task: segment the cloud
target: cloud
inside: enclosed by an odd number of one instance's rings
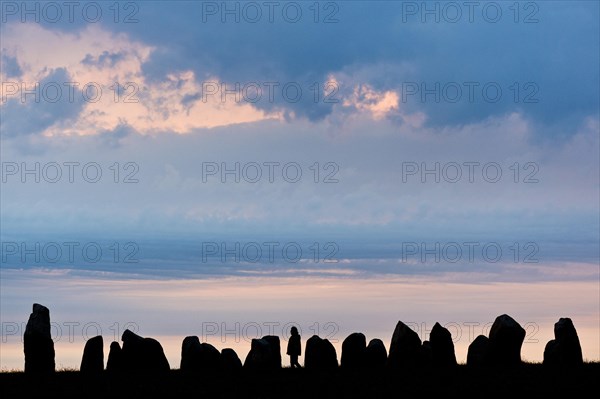
[[[222,21],[220,16],[203,15],[202,3],[149,3],[139,8],[139,23],[121,24],[21,24],[11,21],[2,27],[6,50],[17,60],[27,78],[46,68],[65,67],[71,76],[81,82],[99,81],[107,91],[100,102],[86,105],[80,122],[68,131],[51,130],[46,134],[92,134],[96,131],[111,131],[124,122],[142,134],[170,131],[184,133],[196,128],[224,126],[228,123],[253,123],[267,119],[292,120],[303,118],[316,122],[335,115],[336,103],[325,101],[328,84],[334,80],[340,84],[334,97],[340,102],[351,101],[356,86],[369,87],[378,93],[388,93],[387,102],[397,102],[402,115],[387,115],[397,122],[441,128],[476,123],[488,118],[517,113],[539,126],[537,140],[552,137],[564,138],[570,128],[591,115],[598,116],[598,43],[592,40],[598,32],[598,22],[590,19],[598,5],[587,3],[538,7],[535,24],[515,23],[509,9],[505,9],[501,22],[489,23],[477,12],[473,22],[423,21],[419,16],[407,16],[401,3],[391,2],[376,11],[360,3],[338,4],[336,23],[314,23],[310,9],[304,9],[305,17],[295,24],[280,18],[273,22],[262,19],[257,23]],[[255,84],[261,87],[274,82],[278,84],[275,99],[250,102],[221,96],[225,90]],[[302,96],[292,101],[281,92],[283,87],[302,87]],[[214,83],[220,90],[214,95],[205,95]],[[121,103],[115,104],[114,94],[120,94]],[[585,59],[591,62],[571,62],[578,59]],[[126,99],[140,101],[124,103]]]
[[[93,185],[83,180],[79,166],[74,184],[63,178],[60,183],[21,183],[19,174],[8,176],[3,195],[3,225],[14,232],[89,231],[102,236],[116,230],[136,235],[219,235],[225,232],[246,236],[298,234],[323,238],[347,235],[357,240],[366,235],[374,240],[415,239],[472,239],[541,241],[565,239],[590,243],[597,239],[598,185],[598,125],[593,116],[566,141],[539,143],[534,140],[537,127],[518,113],[463,126],[440,129],[396,123],[388,118],[374,119],[371,110],[347,115],[342,105],[332,117],[317,123],[299,120],[294,122],[271,121],[195,130],[185,135],[163,134],[144,136],[132,133],[132,127],[124,123],[114,130],[93,136],[66,136],[47,138],[44,154],[23,154],[17,143],[3,141],[3,160],[31,163],[78,161],[81,165],[94,161],[103,169],[103,179]],[[136,169],[126,163],[138,165],[134,177],[140,182],[124,185],[123,178]],[[292,182],[299,168],[302,174],[300,180]],[[120,173],[115,185],[115,161]],[[115,195],[121,200],[116,208],[113,204]],[[407,174],[407,165],[416,169]]]
[[[114,67],[118,62],[122,61],[126,58],[126,54],[122,53],[110,53],[107,51],[103,51],[102,54],[96,57],[88,53],[85,58],[82,60],[82,64],[98,67],[107,66]]]
[[[166,234],[178,237],[237,235],[245,237],[276,235],[324,239],[348,238],[349,245],[381,243],[386,248],[393,248],[399,236],[407,240],[480,239],[550,243],[546,253],[553,259],[561,259],[560,239],[597,246],[599,126],[596,111],[589,110],[590,99],[574,114],[564,111],[560,140],[530,108],[478,103],[458,106],[454,111],[436,110],[437,103],[419,102],[420,94],[408,95],[416,87],[402,83],[417,81],[435,69],[440,76],[453,73],[455,43],[445,43],[478,30],[493,37],[507,27],[436,25],[432,32],[411,24],[398,44],[392,40],[400,33],[385,15],[376,29],[389,34],[374,42],[368,33],[348,36],[359,45],[373,44],[362,55],[346,47],[330,49],[342,58],[330,62],[319,42],[313,58],[292,66],[290,49],[279,39],[264,38],[273,51],[258,49],[265,62],[260,64],[250,50],[235,55],[249,67],[242,74],[239,63],[224,64],[239,44],[232,39],[239,33],[286,32],[301,49],[308,45],[291,31],[306,29],[305,25],[279,27],[236,25],[219,41],[207,32],[193,48],[189,37],[174,36],[172,48],[165,45],[170,38],[156,36],[161,20],[152,32],[139,32],[137,26],[120,33],[100,24],[70,31],[28,24],[3,26],[3,44],[20,69],[23,82],[96,82],[105,90],[97,100],[23,102],[16,91],[2,106],[2,159],[21,165],[78,162],[77,181],[53,183],[21,184],[19,175],[11,175],[2,196],[4,227],[18,235],[86,232],[103,236],[118,231],[145,239]],[[280,97],[270,102],[267,83],[273,78],[292,79],[310,88],[318,76],[329,82],[316,93],[309,89],[298,103]],[[421,44],[441,34],[446,50],[436,46],[416,57],[416,32],[423,33]],[[93,185],[82,178],[81,165],[98,162],[104,178]],[[348,30],[347,24],[311,29],[308,36]],[[157,57],[175,57],[161,73],[149,72]],[[423,62],[430,57],[448,56],[448,68]],[[579,246],[572,257],[589,261],[590,251]],[[484,56],[490,56],[483,42],[473,38],[470,43]],[[482,69],[482,76],[513,76],[506,71]],[[392,51],[401,42],[404,53],[382,53],[378,48],[386,43]],[[301,169],[301,180],[290,183],[289,170]],[[204,43],[214,39],[213,43],[231,43],[227,51]],[[480,70],[481,64],[470,64],[466,53],[465,70]],[[246,101],[260,89],[263,101]],[[184,16],[173,33],[185,27],[190,18]],[[370,27],[371,21],[359,18],[358,27]],[[132,173],[137,183],[127,184],[122,181]],[[457,121],[442,123],[446,111]],[[591,48],[584,40],[573,51]],[[514,67],[512,58],[497,63]],[[268,164],[276,166],[272,181]],[[207,176],[206,164],[215,169]],[[275,93],[281,97],[281,83]]]
[[[559,3],[539,6],[534,16],[537,23],[514,22],[514,12],[502,4],[502,19],[496,23],[487,22],[480,6],[473,15],[474,21],[469,21],[469,10],[462,8],[462,20],[454,23],[430,15],[423,24],[421,14],[407,16],[401,2],[381,3],[377,9],[372,9],[365,2],[339,3],[338,23],[315,23],[310,10],[304,9],[306,18],[296,23],[287,23],[280,18],[273,22],[263,19],[256,23],[249,23],[242,18],[236,23],[230,15],[223,22],[220,14],[203,18],[202,3],[170,4],[155,3],[142,7],[140,19],[153,22],[153,30],[142,23],[119,27],[138,39],[151,43],[158,48],[142,66],[150,79],[162,80],[175,71],[192,70],[199,76],[206,74],[218,76],[226,83],[261,81],[296,82],[306,86],[316,82],[325,83],[331,74],[338,74],[350,68],[374,71],[374,65],[389,65],[387,73],[365,75],[361,82],[372,86],[377,90],[403,92],[403,86],[417,84],[420,92],[407,98],[408,113],[423,112],[428,115],[427,124],[431,126],[459,125],[513,112],[523,113],[548,127],[559,125],[557,130],[545,134],[558,134],[561,129],[598,110],[598,43],[594,39],[598,34],[598,5],[587,2]],[[333,112],[331,104],[310,102],[308,96],[295,103],[258,103],[257,107],[269,111],[279,106],[298,116],[317,121]],[[421,102],[421,84],[425,90],[436,90],[441,101],[434,101],[435,93]],[[459,102],[451,92],[456,83],[462,90]],[[475,101],[470,101],[469,88],[474,88]],[[496,102],[494,90],[501,88],[501,95]],[[179,24],[170,24],[175,18]]]
[[[6,53],[6,49],[3,49],[3,53],[0,59],[0,70],[2,70],[4,75],[8,78],[19,78],[22,73],[21,69],[16,58],[7,54]]]
[[[19,81],[8,81],[3,82],[4,87],[15,93],[9,97],[6,92],[0,93],[2,96],[6,96],[7,100],[0,108],[3,114],[3,120],[2,133],[4,137],[12,137],[26,135],[40,135],[51,129],[61,130],[77,119],[84,106],[84,102],[79,99],[70,100],[68,96],[60,94],[64,88],[60,82],[70,82],[72,78],[65,68],[58,68],[47,71],[47,75],[37,82],[32,84]]]
[[[388,113],[398,110],[399,97],[398,94],[393,91],[387,91],[383,93],[377,93],[373,88],[368,85],[363,85],[355,88],[352,97],[344,101],[344,106],[350,107],[354,107],[359,110],[370,112],[375,120],[383,119]]]
[[[3,85],[3,97],[8,100],[2,110],[11,122],[3,126],[3,133],[8,137],[13,137],[26,131],[30,134],[42,134],[46,136],[77,135],[91,135],[114,131],[125,125],[137,133],[148,134],[164,131],[186,133],[196,128],[207,128],[272,119],[282,119],[279,112],[266,113],[243,101],[223,101],[221,95],[198,94],[213,87],[220,88],[222,84],[218,77],[210,77],[205,81],[199,81],[192,71],[175,72],[168,75],[164,81],[147,82],[141,70],[141,65],[153,51],[153,47],[129,40],[126,35],[111,33],[98,27],[89,27],[78,34],[47,30],[32,24],[22,24],[7,28],[4,42],[24,67],[24,75],[10,87]],[[39,112],[44,118],[44,123],[34,127],[11,121],[16,114],[25,115],[32,110],[26,105],[32,101],[16,101],[23,97],[23,90],[39,82],[39,97],[32,106],[42,109],[53,106],[45,93],[49,84],[57,86],[62,112]],[[68,124],[60,123],[63,112],[69,112],[69,116],[79,115]],[[52,70],[63,71],[63,75],[49,74]],[[53,52],[47,50],[55,44],[58,51]],[[43,40],[46,46],[39,46]]]

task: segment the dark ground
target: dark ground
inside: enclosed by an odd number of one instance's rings
[[[452,397],[478,398],[493,397],[556,397],[564,393],[571,398],[591,396],[587,392],[600,392],[600,363],[587,363],[578,370],[550,370],[540,364],[527,364],[511,369],[472,369],[463,365],[448,371],[433,370],[407,371],[395,370],[350,372],[339,369],[327,374],[287,368],[269,372],[249,372],[245,370],[237,375],[227,375],[216,373],[185,374],[177,370],[161,375],[125,376],[115,377],[105,373],[95,378],[86,377],[75,371],[58,372],[50,376],[40,377],[28,376],[21,372],[11,373],[0,373],[0,394],[4,398],[40,397],[87,398],[91,397],[166,398],[176,397],[189,398],[275,398],[279,399],[296,398],[427,398],[440,395]]]

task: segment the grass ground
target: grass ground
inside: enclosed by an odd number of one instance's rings
[[[539,364],[524,364],[518,368],[498,370],[474,369],[461,365],[450,371],[432,370],[395,370],[350,372],[339,369],[328,373],[319,373],[287,368],[275,371],[258,373],[244,371],[236,375],[225,375],[218,373],[200,373],[193,375],[174,370],[162,375],[132,375],[115,377],[105,373],[94,378],[87,377],[76,371],[60,371],[51,376],[41,377],[28,376],[21,372],[0,372],[0,391],[5,398],[46,396],[51,397],[86,398],[116,397],[141,398],[151,397],[162,398],[180,397],[225,398],[362,398],[428,398],[434,395],[473,397],[500,397],[507,395],[514,397],[555,397],[560,394],[566,394],[570,397],[584,396],[588,392],[598,392],[600,385],[600,363],[586,363],[581,369],[568,371],[550,370]]]

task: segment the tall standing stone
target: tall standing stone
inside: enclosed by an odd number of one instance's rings
[[[214,346],[206,342],[201,344],[201,356],[200,369],[204,371],[216,371],[220,368],[221,362],[221,353]]]
[[[54,345],[51,336],[51,329],[49,309],[42,305],[34,303],[32,312],[27,323],[24,337],[25,373],[50,373],[55,371],[55,356]]]
[[[239,372],[242,368],[242,364],[237,354],[233,349],[229,348],[224,348],[221,352],[221,370],[226,372],[235,373]]]
[[[483,335],[478,335],[473,342],[471,342],[468,348],[467,359],[467,366],[478,367],[483,366],[485,363],[489,345],[489,339]]]
[[[568,367],[579,366],[583,364],[583,357],[579,339],[571,318],[560,318],[558,322],[554,324],[554,331],[555,339],[548,342],[545,348],[543,363],[550,366]]]
[[[199,371],[201,368],[201,354],[202,350],[199,338],[196,336],[188,336],[184,338],[182,344],[180,370],[185,371]]]
[[[132,372],[166,372],[170,370],[170,366],[160,343],[156,340],[152,338],[145,338],[138,335],[127,329],[122,336],[123,345],[122,352],[123,364],[125,371]]]
[[[85,345],[82,358],[80,369],[81,373],[95,374],[100,373],[104,370],[103,341],[103,339],[101,335],[88,339]]]
[[[367,346],[365,356],[365,361],[367,369],[379,369],[384,367],[387,361],[387,351],[384,344],[382,340],[378,339],[372,339]]]
[[[338,366],[337,356],[335,348],[328,339],[323,339],[316,335],[314,335],[308,339],[306,343],[305,354],[305,360],[304,365],[307,370],[335,370]]]
[[[421,341],[417,333],[401,321],[398,321],[392,337],[388,360],[388,365],[393,368],[421,366],[423,363],[423,353],[421,347]]]
[[[244,368],[255,370],[269,370],[281,368],[282,362],[279,337],[275,336],[265,336],[260,339],[252,339],[251,344],[251,349],[244,363]]]
[[[341,367],[347,369],[359,369],[365,366],[366,344],[366,338],[364,334],[360,333],[352,333],[344,340],[342,344]]]
[[[219,369],[221,365],[221,354],[213,345],[206,343],[200,343],[198,336],[187,336],[182,343],[182,347],[180,369],[183,371],[214,371]]]
[[[122,351],[121,347],[119,343],[115,341],[113,341],[110,346],[109,353],[107,361],[106,370],[109,372],[119,372],[123,370],[123,362]]]
[[[451,334],[448,329],[447,329],[436,322],[430,333],[430,341],[432,353],[432,362],[434,366],[441,367],[448,367],[457,365],[453,342]]]
[[[262,339],[267,341],[271,347],[272,357],[272,368],[278,369],[282,367],[282,362],[281,349],[280,340],[278,336],[269,335],[262,338]]]
[[[489,344],[486,362],[493,366],[513,366],[521,364],[521,349],[526,333],[519,323],[509,316],[505,314],[496,318],[490,330],[489,337]]]

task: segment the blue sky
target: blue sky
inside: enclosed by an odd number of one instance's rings
[[[16,293],[27,282],[12,273],[21,270],[37,282],[40,273],[49,273],[49,280],[114,282],[223,279],[260,278],[267,291],[282,278],[349,280],[424,278],[434,284],[544,284],[593,284],[598,282],[600,214],[600,124],[599,120],[600,10],[598,2],[476,2],[472,9],[460,2],[311,2],[280,2],[270,11],[266,2],[227,2],[228,14],[221,2],[140,1],[126,2],[79,2],[70,19],[67,4],[2,2],[0,41],[2,188],[0,192],[3,292]],[[267,242],[303,248],[301,261],[289,262],[279,253],[274,260],[247,261],[220,260],[221,248],[203,261],[207,245],[258,243],[264,249]],[[2,312],[5,319],[27,313],[33,298],[2,294]],[[86,260],[79,249],[88,246],[103,248],[99,261]],[[21,243],[40,249],[41,261],[23,253]],[[493,262],[480,250],[500,247],[503,255]],[[76,259],[67,258],[65,242],[77,242]],[[70,297],[47,293],[58,306],[68,304]],[[474,260],[466,259],[467,242],[477,244]],[[53,263],[51,250],[56,242],[64,253]],[[599,315],[597,308],[584,319],[592,325]],[[463,251],[459,260],[450,262],[457,246]],[[421,248],[436,248],[441,261]],[[321,259],[315,263],[313,244],[317,243]],[[330,254],[337,262],[322,263],[323,254]],[[137,263],[122,262],[129,253]]]

